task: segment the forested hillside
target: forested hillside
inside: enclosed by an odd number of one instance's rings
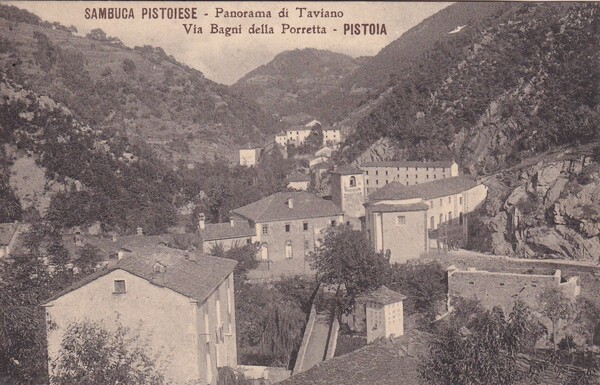
[[[46,95],[67,106],[85,123],[100,128],[124,130],[129,136],[138,136],[146,141],[166,159],[181,159],[198,160],[218,154],[234,158],[236,147],[252,140],[261,141],[278,131],[277,123],[269,113],[265,113],[253,102],[233,96],[227,87],[205,78],[202,73],[179,63],[161,49],[148,46],[131,48],[126,47],[116,38],[110,37],[100,30],[94,30],[84,38],[75,35],[76,28],[43,22],[33,14],[10,6],[0,5],[0,70],[10,79],[42,95]]]
[[[468,25],[458,33],[449,35],[417,60],[410,70],[396,79],[393,88],[357,125],[357,130],[345,150],[348,159],[353,159],[379,138],[386,137],[394,140],[399,156],[409,159],[459,158],[463,166],[475,172],[488,173],[518,163],[520,159],[566,144],[582,143],[598,139],[600,119],[599,103],[600,65],[600,6],[596,3],[520,3],[476,27]]]
[[[233,91],[240,94],[247,99],[254,100],[266,111],[272,111],[280,116],[284,116],[308,112],[310,106],[315,99],[323,96],[339,88],[343,80],[363,63],[367,58],[355,59],[349,56],[324,50],[310,49],[297,49],[292,51],[286,51],[279,54],[270,62],[255,69],[236,82],[232,87]]]

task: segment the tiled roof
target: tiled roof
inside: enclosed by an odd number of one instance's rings
[[[325,200],[307,192],[279,192],[240,208],[233,210],[231,212],[258,223],[287,220],[343,215],[343,211],[339,208],[331,201]],[[293,208],[288,207],[288,199],[293,198]]]
[[[390,200],[399,200],[421,198],[425,200],[460,193],[478,185],[474,177],[465,175],[449,178],[441,179],[420,184],[407,186],[397,182],[392,182],[377,190],[368,196],[369,201]]]
[[[338,167],[332,172],[337,174],[346,175],[350,175],[363,174],[363,171],[357,168],[352,166],[345,165],[343,166]]]
[[[0,223],[0,246],[4,246],[9,244],[15,231],[17,230],[18,224],[14,223]]]
[[[233,227],[230,222],[225,223],[207,224],[204,230],[200,230],[203,240],[208,241],[238,238],[255,236],[256,234],[255,228],[250,226],[247,221],[234,221]]]
[[[311,180],[310,176],[296,172],[287,177],[287,181],[290,182],[304,182],[309,181]]]
[[[400,302],[407,298],[406,296],[390,289],[384,285],[375,290],[365,295],[365,299],[385,305]]]
[[[202,303],[214,289],[231,273],[238,262],[230,259],[205,256],[197,256],[191,260],[186,259],[185,252],[161,246],[143,252],[137,251],[134,255],[125,257],[112,266],[97,272],[85,278],[47,300],[46,304],[95,280],[115,270],[123,270],[146,280],[155,285],[165,287]],[[158,262],[166,268],[164,274],[154,272],[154,266]]]
[[[311,131],[312,129],[311,127],[299,126],[291,126],[290,128],[286,129],[286,133],[288,131]]]
[[[454,162],[452,161],[441,161],[429,162],[407,161],[379,161],[375,162],[364,162],[359,165],[359,167],[420,167],[418,168],[425,167],[447,168],[451,167]]]
[[[421,202],[419,203],[391,205],[393,204],[379,204],[375,205],[371,204],[367,204],[371,212],[403,212],[422,211],[426,210],[430,207],[426,204]]]
[[[309,370],[291,377],[278,384],[285,385],[384,385],[420,385],[420,379],[417,369],[421,354],[428,352],[428,343],[431,337],[428,333],[410,330],[407,334],[392,341],[386,340],[378,341],[353,352],[333,358],[321,363]]]

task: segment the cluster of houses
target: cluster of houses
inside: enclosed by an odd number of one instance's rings
[[[292,126],[281,132],[275,135],[274,144],[287,158],[287,151],[290,146],[299,147],[305,145],[307,140],[311,134],[318,134],[322,136],[322,140],[321,147],[313,153],[302,156],[307,159],[310,169],[319,164],[326,162],[330,159],[333,152],[343,140],[341,129],[336,127],[322,127],[320,122],[316,120],[312,120],[304,125],[296,126]],[[239,149],[239,164],[246,167],[256,166],[268,146],[254,145],[249,145]]]
[[[88,243],[110,253],[114,262],[43,303],[48,321],[48,353],[51,361],[59,356],[61,339],[69,323],[86,319],[106,322],[116,319],[133,329],[141,324],[153,350],[163,352],[168,360],[164,376],[178,384],[198,380],[207,384],[217,384],[217,369],[224,366],[238,367],[237,361],[233,275],[236,261],[208,256],[214,247],[228,249],[250,243],[260,245],[256,257],[268,269],[277,264],[296,266],[294,272],[307,272],[306,257],[316,248],[325,229],[343,224],[362,230],[376,252],[390,253],[390,263],[404,263],[448,245],[452,237],[464,243],[468,216],[486,200],[487,187],[471,176],[460,175],[456,162],[412,162],[398,161],[365,163],[356,165],[330,168],[331,197],[326,199],[305,191],[278,192],[232,211],[227,223],[208,223],[203,213],[197,218],[198,232],[181,241],[176,235],[147,237],[140,228],[137,235],[107,238],[74,236],[75,248]],[[517,295],[532,299],[542,288],[554,285],[561,288],[571,296],[579,295],[577,279],[565,281],[558,272],[549,275],[509,274],[451,268],[448,273],[448,308],[452,308],[452,298],[476,293],[481,295],[484,306],[509,305]],[[369,342],[382,337],[404,335],[403,296],[383,287],[364,298],[363,320],[351,322],[357,329],[366,330]],[[0,255],[8,255],[18,233],[18,225],[0,227]],[[299,176],[293,183],[306,183]]]

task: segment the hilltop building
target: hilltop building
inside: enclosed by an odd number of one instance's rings
[[[305,141],[312,132],[312,128],[304,126],[292,126],[286,130],[286,138],[287,140],[286,145],[293,144],[296,146],[303,145]]]
[[[322,130],[323,136],[323,145],[326,146],[336,146],[340,143],[342,142],[342,137],[341,130],[338,128],[326,128]]]
[[[459,176],[459,171],[458,164],[453,161],[445,162],[425,162],[403,161],[383,161],[379,162],[367,162],[361,163],[358,167],[364,171],[367,195],[390,183],[395,182],[408,186],[448,178]]]
[[[225,366],[237,367],[233,270],[237,262],[227,259],[199,256],[163,247],[152,247],[121,259],[117,263],[86,278],[54,296],[44,303],[48,328],[47,335],[49,363],[53,361],[60,355],[62,337],[71,322],[87,320],[103,323],[107,327],[114,327],[117,320],[124,326],[139,331],[143,339],[147,339],[153,354],[168,354],[168,361],[164,373],[167,380],[176,383],[190,383],[217,384],[217,368]]]
[[[368,196],[368,201],[365,205],[365,226],[368,238],[378,252],[391,251],[391,262],[405,262],[428,252],[430,247],[437,248],[444,246],[439,242],[447,243],[450,236],[463,240],[466,236],[466,214],[470,213],[484,201],[487,195],[487,187],[469,176],[458,176],[426,183],[407,186],[399,182],[392,182]],[[436,241],[430,243],[430,238]]]
[[[320,198],[307,192],[279,192],[240,208],[231,211],[235,221],[245,221],[255,229],[255,239],[261,243],[259,260],[275,262],[293,259],[302,267],[305,256],[311,251],[313,251],[322,231],[327,228],[342,223],[344,219],[343,211],[332,202]]]

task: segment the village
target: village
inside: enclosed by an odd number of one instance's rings
[[[307,4],[235,3],[222,8],[202,2],[188,8],[131,3],[126,8],[2,0],[0,6],[0,385],[599,385],[600,381],[600,110],[597,35],[599,4],[584,2],[337,3],[334,10]]]
[[[414,357],[423,353],[428,334],[423,331],[426,324],[445,322],[455,307],[466,299],[476,301],[485,309],[501,308],[507,316],[516,302],[532,307],[549,332],[535,343],[541,349],[549,349],[566,336],[573,337],[566,315],[557,319],[544,317],[542,297],[550,293],[573,304],[583,291],[596,289],[595,263],[515,259],[463,251],[468,241],[470,219],[487,198],[487,187],[474,176],[464,174],[455,160],[430,162],[401,161],[367,162],[354,165],[337,165],[331,158],[344,138],[338,128],[324,128],[314,120],[302,127],[291,127],[266,146],[239,149],[239,164],[249,168],[255,167],[266,151],[279,151],[286,157],[316,136],[321,141],[315,153],[300,155],[300,167],[288,176],[288,189],[230,211],[229,222],[209,224],[204,213],[198,214],[192,234],[178,227],[163,235],[145,235],[141,226],[133,236],[103,232],[99,226],[63,230],[62,241],[72,256],[92,247],[100,258],[82,279],[44,301],[49,362],[60,362],[64,337],[74,321],[116,321],[128,329],[141,326],[140,333],[147,338],[149,352],[168,352],[169,359],[162,375],[174,383],[218,384],[222,368],[233,370],[234,375],[256,384],[298,384],[321,383],[313,376],[362,359],[361,355],[396,346],[406,352],[381,383],[396,383],[397,371],[416,371]],[[239,297],[235,279],[268,285],[297,276],[309,283],[309,312],[293,333],[301,337],[300,346],[290,346],[292,356],[285,365],[270,366],[245,364],[238,355],[240,339],[235,330]],[[356,263],[351,274],[367,274],[359,251],[342,245],[343,232],[362,238],[371,250],[369,258],[380,258],[387,265],[407,269],[433,268],[444,291],[424,300],[429,303],[428,317],[415,308],[414,294],[389,289],[380,275],[352,295],[355,304],[348,313],[335,303],[341,290],[350,292],[350,281],[328,280],[320,260],[328,250],[337,255],[334,264]],[[22,248],[31,225],[16,222],[1,224],[1,256],[6,262]],[[76,260],[66,265],[76,277],[81,274]],[[422,277],[396,286],[419,285],[431,277]],[[56,267],[49,260],[44,262],[51,273]],[[406,301],[412,302],[408,312],[403,308]],[[226,256],[245,253],[243,259]],[[325,191],[329,194],[320,197],[314,191]],[[244,264],[244,274],[235,273]],[[329,186],[315,190],[315,184]],[[586,275],[583,286],[579,274]]]

